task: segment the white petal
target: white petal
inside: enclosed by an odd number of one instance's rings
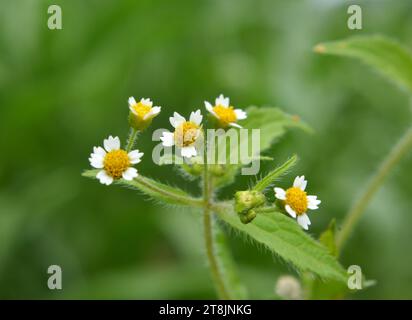
[[[247,116],[246,112],[240,109],[235,109],[234,111],[236,115],[237,120],[242,120],[247,118]]]
[[[318,209],[318,206],[321,202],[321,200],[318,200],[317,197],[318,196],[310,195],[308,197],[307,195],[308,203],[308,208],[312,210]]]
[[[100,183],[107,185],[109,185],[113,182],[113,178],[106,173],[106,171],[102,170],[101,171],[100,170],[96,176],[97,179],[99,179]]]
[[[301,181],[301,177],[299,176],[297,176],[294,181],[293,186],[294,187],[300,187]]]
[[[161,137],[160,138],[162,142],[163,146],[168,147],[170,147],[174,145],[174,133],[170,132],[163,132]]]
[[[144,120],[146,120],[150,118],[152,118],[156,116],[160,113],[161,109],[161,107],[157,106],[156,106],[152,108],[151,109],[144,117]]]
[[[129,106],[129,110],[134,114],[138,116],[138,114],[135,109],[134,106],[130,105]]]
[[[140,101],[143,105],[151,107],[153,106],[153,102],[149,99],[151,98],[144,99],[146,98],[142,98]]]
[[[115,137],[109,136],[109,138],[104,140],[104,146],[107,152],[109,152],[113,150],[117,150],[120,149],[120,139],[117,137]]]
[[[128,101],[129,105],[129,107],[131,107],[135,105],[136,103],[137,105],[137,103],[134,97],[129,97]]]
[[[195,138],[196,142],[195,140],[195,143],[198,142],[197,140],[202,134],[202,132],[199,128],[196,132]]]
[[[242,128],[242,126],[238,125],[240,124],[234,123],[229,123],[230,126],[237,128]]]
[[[306,213],[302,215],[303,216],[304,216],[305,221],[306,219],[306,224],[309,225],[311,225],[311,222],[307,214]]]
[[[287,206],[286,204],[285,209],[289,215],[293,217],[294,218],[296,218],[296,213],[288,204]]]
[[[214,112],[213,107],[208,101],[205,101],[205,106],[208,112],[210,112],[215,118],[219,119],[218,115]]]
[[[297,221],[302,228],[306,230],[308,230],[308,227],[311,223],[309,217],[308,218],[307,214],[303,214],[298,216]]]
[[[103,160],[105,157],[98,154],[93,153],[91,154],[90,155],[89,161],[90,160]]]
[[[122,175],[123,179],[130,181],[134,179],[134,178],[138,176],[137,169],[132,167],[129,167]]]
[[[103,157],[106,155],[106,151],[103,148],[99,146],[100,147],[93,147],[93,150],[94,154],[99,155]]]
[[[98,155],[93,157],[93,156],[89,158],[89,161],[92,167],[100,169],[104,167],[104,158]]]
[[[106,154],[106,153],[103,148],[99,147],[93,147],[93,153],[90,154],[89,163],[95,168],[103,168],[104,164],[104,158]]]
[[[185,118],[178,113],[176,112],[175,111],[173,117],[170,117],[169,120],[171,124],[174,128],[178,127],[180,124],[186,121]]]
[[[214,113],[213,108],[213,107],[208,101],[204,101],[205,106],[206,110],[213,114]]]
[[[221,105],[219,106],[229,107],[229,100],[228,96],[227,98],[225,98],[222,93],[220,96],[216,98],[215,103],[216,106]]]
[[[138,151],[140,150],[134,150],[128,153],[130,163],[135,164],[139,163],[141,161],[141,157],[145,154],[141,152]]]
[[[187,147],[183,147],[181,150],[181,155],[184,157],[191,158],[189,157],[195,156],[197,155],[196,148],[193,146],[189,146]]]
[[[191,112],[190,117],[190,121],[198,125],[200,125],[202,121],[203,116],[202,115],[200,110],[199,109],[194,112]]]
[[[306,181],[304,176],[297,176],[294,181],[293,186],[296,187],[297,187],[304,191],[306,187],[307,183],[307,181]]]
[[[275,196],[277,199],[284,200],[286,199],[286,193],[284,189],[277,187],[274,188],[275,194]]]

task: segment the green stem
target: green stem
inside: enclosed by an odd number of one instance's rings
[[[134,181],[139,183],[148,189],[149,189],[164,196],[175,200],[183,204],[184,204],[196,207],[203,207],[204,203],[203,199],[199,198],[195,198],[191,197],[168,192],[168,191],[158,187],[149,181],[143,176],[142,175],[138,175],[138,176],[134,178]]]
[[[259,207],[254,209],[256,213],[266,213],[275,212],[279,212],[279,208],[276,206],[269,206],[267,207]]]
[[[337,244],[338,252],[340,252],[356,225],[362,214],[378,189],[383,183],[385,179],[391,171],[412,147],[412,126],[410,126],[403,136],[399,139],[398,143],[394,146],[390,152],[382,162],[378,169],[372,177],[358,200],[353,205],[349,212],[347,214],[336,240]]]
[[[214,218],[211,212],[211,203],[213,191],[213,185],[208,172],[207,149],[207,143],[205,137],[204,150],[203,179],[203,198],[204,212],[203,216],[204,232],[204,238],[206,249],[206,253],[212,278],[214,282],[216,288],[218,292],[219,298],[226,300],[230,298],[226,290],[225,285],[220,273],[217,259],[214,248],[215,246],[214,241],[213,228]]]
[[[138,131],[137,129],[131,128],[130,134],[128,140],[126,151],[129,152],[130,152],[134,145],[137,137]]]

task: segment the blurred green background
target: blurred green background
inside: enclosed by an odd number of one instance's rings
[[[395,38],[412,49],[412,1],[356,1],[363,8],[363,31],[349,31],[346,24],[348,1],[317,0],[307,1],[242,0],[206,1],[144,1],[75,0],[67,1],[1,0],[0,23],[0,298],[215,298],[204,256],[199,212],[161,207],[134,191],[117,187],[108,187],[81,177],[82,170],[89,167],[88,158],[91,149],[110,134],[127,138],[127,97],[150,97],[164,109],[147,133],[139,138],[139,148],[147,154],[138,168],[141,173],[189,189],[197,189],[196,184],[186,182],[169,167],[156,167],[151,160],[151,131],[157,127],[169,127],[167,119],[174,110],[186,115],[194,108],[203,108],[203,100],[211,100],[220,93],[230,96],[235,106],[272,105],[298,115],[315,129],[316,133],[309,136],[298,130],[291,131],[274,146],[270,153],[279,163],[295,152],[301,157],[300,165],[280,183],[286,187],[297,174],[305,174],[309,181],[309,191],[322,199],[321,209],[312,215],[310,234],[317,236],[334,216],[340,221],[371,173],[410,123],[411,111],[408,96],[363,65],[343,58],[319,56],[311,51],[316,43],[354,35],[379,33]],[[412,298],[411,211],[411,187],[412,158],[408,155],[372,201],[344,252],[342,264],[359,264],[368,278],[378,280],[376,286],[354,294],[350,298]],[[295,271],[270,253],[232,233],[230,243],[242,277],[248,285],[253,298],[273,298],[277,276]],[[47,267],[54,263],[63,268],[63,291],[50,291],[47,287]],[[63,30],[52,31],[47,28],[47,6],[60,4],[63,12]],[[242,176],[235,186],[226,188],[224,194],[230,196],[236,188],[246,188],[249,182]]]

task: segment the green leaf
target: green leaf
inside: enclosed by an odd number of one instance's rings
[[[278,108],[270,107],[260,107],[252,106],[246,109],[247,117],[242,123],[242,127],[249,129],[261,129],[260,140],[260,151],[262,152],[266,150],[278,139],[286,132],[286,129],[295,127],[303,129],[308,132],[312,130],[296,116],[289,115]],[[258,156],[257,154],[252,156]]]
[[[336,230],[336,221],[334,218],[330,223],[327,229],[320,235],[319,240],[329,251],[333,256],[337,257],[338,255],[338,251],[337,249],[335,236]]]
[[[278,178],[284,174],[295,165],[298,159],[297,155],[293,155],[293,156],[280,166],[276,168],[270,172],[264,177],[258,181],[252,189],[253,190],[262,192],[268,187]]]
[[[139,175],[133,181],[129,181],[122,179],[116,180],[115,183],[121,185],[134,189],[136,189],[155,199],[159,200],[165,203],[175,205],[181,205],[202,206],[203,203],[201,199],[194,198],[186,192],[180,189],[161,183],[149,178]],[[86,177],[95,179],[96,175],[99,170],[86,170],[82,175]]]
[[[237,300],[242,299],[247,299],[248,297],[246,288],[243,284],[238,274],[238,271],[235,264],[231,253],[227,245],[225,235],[217,224],[214,224],[213,228],[214,244],[214,252],[217,259],[219,272],[222,276],[224,283],[225,289],[226,289],[230,299],[234,299]]]
[[[338,55],[356,58],[373,67],[389,79],[411,92],[412,92],[412,55],[409,50],[393,40],[380,36],[362,36],[352,37],[345,40],[336,41],[318,44],[314,49],[316,53]]]
[[[313,277],[310,273],[306,273],[303,277],[303,281],[305,285],[308,295],[308,299],[321,300],[339,299],[343,299],[350,291],[348,288],[347,284],[338,281],[332,280],[334,281],[324,282],[319,280]],[[330,223],[327,229],[320,235],[319,240],[324,246],[328,248],[329,252],[334,256],[338,257],[338,252],[336,244],[336,240],[335,236],[336,232],[336,222],[334,218]],[[365,289],[376,284],[376,281],[372,280],[367,280],[363,275],[362,280],[362,288]]]
[[[294,220],[281,213],[277,212],[258,213],[256,218],[249,224],[242,224],[233,210],[233,205],[217,205],[215,209],[221,219],[235,229],[240,231],[264,246],[272,252],[277,254],[285,260],[291,263],[302,271],[310,271],[324,279],[335,280],[346,284],[346,275],[345,271],[336,259],[331,255],[325,247],[305,233]]]
[[[236,146],[232,147],[227,141],[221,141],[226,144],[226,149],[217,144],[218,151],[216,153],[222,152],[222,150],[226,152],[226,174],[218,179],[216,179],[216,185],[220,187],[232,183],[236,175],[241,167],[249,165],[254,160],[262,161],[268,159],[260,154],[268,149],[271,145],[285,133],[288,128],[300,128],[308,132],[312,131],[307,125],[300,121],[298,117],[290,115],[277,108],[271,107],[260,107],[252,106],[246,109],[248,119],[242,120],[241,125],[247,129],[260,129],[260,148],[256,150],[256,145],[252,146],[252,132],[249,130],[249,134],[244,136],[240,135],[239,142]],[[240,154],[241,163],[236,165],[230,163],[229,159],[231,154],[239,155],[239,146],[248,146],[248,155]]]
[[[302,281],[305,286],[305,290],[307,293],[307,299],[314,300],[331,300],[342,299],[346,296],[349,291],[346,283],[339,281],[334,280],[326,282],[320,280],[313,277],[309,272],[302,277]]]
[[[306,273],[303,277],[303,282],[306,286],[306,290],[309,299],[321,300],[328,299],[341,299],[347,294],[348,290],[347,284],[338,281],[332,280],[334,281],[324,282],[313,277],[310,273]],[[335,236],[336,230],[336,221],[334,218],[330,223],[327,229],[320,235],[319,239],[320,243],[324,245],[328,250],[330,254],[336,257],[338,256],[338,251],[337,249]]]

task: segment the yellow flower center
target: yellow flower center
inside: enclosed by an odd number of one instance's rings
[[[225,107],[220,105],[216,105],[218,106],[213,107],[213,110],[218,117],[221,123],[222,123],[225,125],[227,125],[236,121],[237,119],[235,112],[233,108],[234,107]]]
[[[189,146],[195,142],[198,136],[199,132],[198,133],[199,127],[199,126],[194,123],[189,121],[185,121],[175,129],[174,136],[175,142],[178,147],[185,147]]]
[[[128,154],[126,151],[120,149],[118,150],[114,150],[107,153],[104,159],[104,169],[108,174],[109,175],[115,179],[118,179],[122,177],[122,173],[126,171],[130,165],[130,162]]]
[[[141,102],[139,102],[131,107],[133,108],[133,109],[139,118],[143,119],[146,114],[150,112],[151,108],[150,106],[146,105]]]
[[[290,187],[286,192],[286,198],[285,203],[289,205],[296,213],[297,215],[301,215],[307,211],[308,203],[307,196],[306,192],[297,187]]]

